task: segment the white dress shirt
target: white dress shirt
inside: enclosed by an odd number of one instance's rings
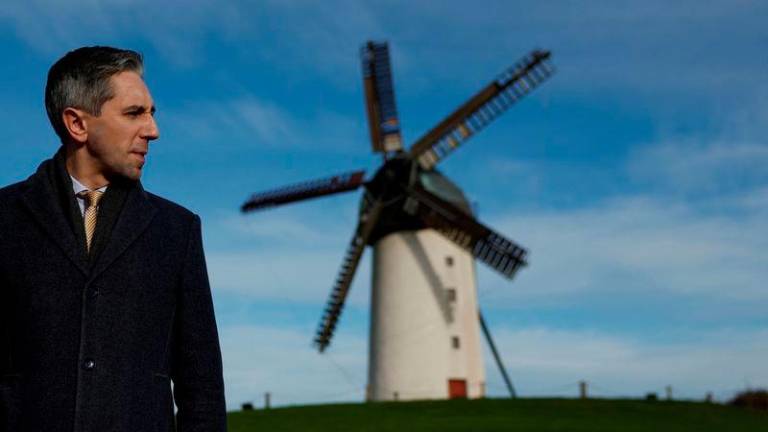
[[[90,189],[83,185],[76,179],[70,175],[72,182],[73,189],[81,212],[81,216],[84,216],[85,206],[85,200],[78,195],[81,191],[89,191]],[[107,186],[104,186],[95,190],[102,192],[106,192]]]

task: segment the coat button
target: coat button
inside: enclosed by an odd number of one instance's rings
[[[83,363],[83,368],[86,370],[93,370],[95,367],[95,361],[92,359],[86,359]]]

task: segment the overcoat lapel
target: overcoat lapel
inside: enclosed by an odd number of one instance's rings
[[[54,161],[49,160],[41,164],[37,171],[28,181],[29,187],[22,196],[22,200],[34,218],[51,239],[84,275],[88,275],[88,259],[83,248],[79,243],[69,223],[64,210],[60,204],[60,198],[53,185],[51,175]]]
[[[158,210],[150,202],[140,182],[136,182],[129,191],[124,205],[103,250],[96,259],[89,279],[93,279],[109,267],[147,228]]]
[[[52,159],[42,163],[35,174],[28,179],[28,187],[22,196],[22,201],[43,230],[79,270],[91,280],[108,268],[148,227],[157,210],[149,201],[146,193],[138,180],[130,186],[121,209],[115,209],[120,212],[111,232],[104,232],[105,243],[95,262],[91,263],[83,245],[78,240],[61,203],[61,197],[54,185],[56,173],[54,165],[56,161]]]

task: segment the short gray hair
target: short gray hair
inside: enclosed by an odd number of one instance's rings
[[[143,60],[141,54],[134,51],[102,46],[79,48],[69,52],[50,67],[45,92],[45,105],[48,117],[56,133],[64,143],[68,139],[69,135],[62,118],[63,111],[69,107],[83,110],[94,116],[99,116],[104,103],[115,96],[109,79],[120,72],[131,71],[143,76]]]

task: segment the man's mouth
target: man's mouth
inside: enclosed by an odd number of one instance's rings
[[[140,159],[142,163],[146,161],[145,160],[147,152],[145,151],[134,151],[130,153],[134,155],[135,155]]]

